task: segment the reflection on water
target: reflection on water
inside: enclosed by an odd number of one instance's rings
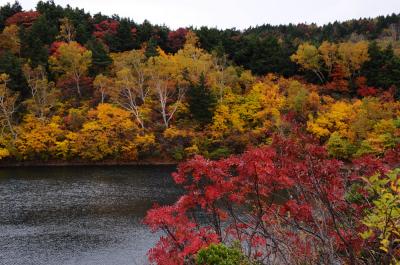
[[[175,169],[171,167],[61,167],[39,168],[30,168],[0,169],[0,265],[31,265],[53,264],[111,265],[146,264],[146,251],[157,241],[158,235],[151,234],[141,221],[147,211],[154,202],[164,203],[173,203],[180,191],[175,187],[169,175]]]

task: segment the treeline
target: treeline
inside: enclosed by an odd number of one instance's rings
[[[191,29],[199,38],[201,47],[211,53],[225,54],[237,65],[243,66],[256,74],[262,74],[273,72],[289,76],[298,73],[298,68],[290,59],[290,55],[296,51],[298,45],[307,41],[319,46],[323,41],[336,42],[371,40],[379,39],[385,46],[389,43],[396,43],[400,34],[400,14],[394,14],[372,18],[330,23],[323,26],[318,26],[314,24],[294,24],[274,26],[268,24],[249,28],[242,31],[235,29],[222,29],[204,27],[196,28],[183,28],[172,30],[162,25],[154,25],[147,21],[137,23],[128,18],[122,18],[116,15],[110,17],[99,13],[91,15],[82,9],[68,7],[64,8],[51,1],[39,1],[35,11],[30,12],[23,12],[22,8],[17,2],[3,6],[0,10],[0,30],[11,24],[30,26],[29,30],[20,31],[22,49],[21,56],[30,59],[33,65],[46,64],[49,46],[55,41],[59,39],[59,32],[63,27],[63,19],[68,19],[70,24],[75,30],[74,39],[82,45],[91,47],[91,51],[96,51],[96,64],[103,66],[109,64],[104,52],[95,40],[101,40],[110,52],[119,52],[146,47],[146,55],[155,55],[157,46],[169,53],[173,53],[183,47],[186,32]]]
[[[0,8],[0,118],[1,125],[0,158],[24,160],[71,159],[102,160],[106,159],[139,160],[154,158],[182,160],[198,153],[213,159],[243,152],[247,147],[268,144],[275,133],[288,134],[295,129],[309,133],[327,147],[330,155],[344,160],[368,154],[380,155],[398,145],[400,140],[399,119],[400,58],[397,54],[399,16],[395,15],[373,19],[357,20],[318,27],[313,25],[263,26],[242,31],[210,29],[206,28],[194,29],[183,28],[173,31],[164,26],[152,25],[146,21],[140,25],[129,19],[86,14],[82,9],[63,8],[51,2],[39,2],[35,11],[24,11],[18,3],[8,4]]]

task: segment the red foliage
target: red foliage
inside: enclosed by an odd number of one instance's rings
[[[356,80],[356,86],[358,87],[357,92],[357,94],[363,97],[374,96],[376,96],[378,92],[378,91],[376,88],[367,86],[367,80],[366,78],[362,76],[363,77],[358,77]]]
[[[50,50],[50,54],[52,55],[56,53],[58,51],[59,47],[65,44],[66,44],[66,42],[60,41],[56,41],[52,43],[49,49]]]
[[[174,31],[170,31],[168,34],[168,47],[174,52],[175,52],[182,48],[186,40],[186,35],[188,31],[186,28],[180,28]]]
[[[56,41],[52,43],[49,49],[50,50],[50,54],[56,57],[58,57],[60,56],[60,52],[59,51],[60,47],[65,46],[63,45],[68,45],[70,44],[62,41]],[[80,44],[76,42],[74,42],[74,46],[77,48],[77,52],[84,53],[82,52],[86,51],[86,48]]]
[[[150,262],[157,262],[158,264],[173,265],[184,264],[185,257],[191,257],[195,254],[202,248],[207,246],[212,243],[217,243],[218,241],[217,235],[208,227],[198,228],[197,224],[189,219],[182,210],[185,209],[185,200],[188,197],[182,197],[181,200],[172,206],[162,207],[156,207],[148,212],[145,221],[150,227],[154,231],[161,229],[165,232],[166,236],[161,237],[155,248],[151,249],[149,253]]]
[[[339,253],[343,262],[354,262],[355,256],[362,248],[363,242],[359,237],[359,232],[362,228],[353,220],[359,217],[361,207],[345,200],[346,184],[349,180],[341,162],[329,158],[324,148],[313,143],[302,137],[295,139],[286,139],[276,136],[271,146],[250,149],[240,156],[234,156],[217,161],[211,161],[199,156],[179,165],[177,172],[173,174],[174,181],[183,186],[186,192],[174,206],[157,207],[149,211],[145,221],[153,231],[162,230],[167,233],[149,253],[150,261],[157,264],[183,264],[185,260],[190,260],[200,247],[215,241],[230,242],[236,239],[240,242],[252,258],[265,262],[276,258],[284,260],[291,264],[297,264],[306,261],[328,260]],[[195,217],[201,212],[201,222]]]
[[[348,92],[349,88],[349,83],[347,79],[346,81],[346,75],[344,70],[342,66],[338,64],[335,64],[332,72],[330,75],[331,81],[326,84],[326,87],[328,90],[340,92]]]
[[[400,163],[400,144],[398,144],[394,149],[386,151],[384,158],[384,160],[391,168],[398,167],[399,167]]]
[[[73,79],[67,76],[68,77],[60,78],[57,83],[57,87],[61,90],[61,95],[63,99],[73,98],[76,94],[76,81]],[[93,95],[93,79],[89,77],[81,77],[79,83],[80,86],[83,94],[81,95],[88,97]],[[79,103],[78,101],[77,104]]]
[[[376,96],[378,92],[378,90],[376,88],[372,87],[362,87],[357,89],[357,94],[363,97],[374,96]]]
[[[97,38],[105,39],[103,38],[107,35],[115,35],[119,26],[119,22],[115,20],[109,19],[105,20],[104,20],[99,23],[94,25],[95,29],[95,30],[93,33],[93,35]]]
[[[19,12],[8,18],[5,23],[7,24],[5,25],[13,25],[11,24],[22,25],[28,27],[32,25],[35,20],[40,16],[40,13],[36,11],[25,11],[23,12]]]

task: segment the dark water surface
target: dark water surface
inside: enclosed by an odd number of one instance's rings
[[[174,202],[180,191],[174,186],[170,174],[175,168],[155,166],[157,167],[48,167],[0,169],[0,265],[17,265],[111,265],[146,264],[146,252],[157,240],[159,235],[152,234],[141,222],[146,212],[154,202],[167,203]]]

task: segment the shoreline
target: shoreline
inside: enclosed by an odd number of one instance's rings
[[[169,161],[167,160],[163,161],[153,160],[131,161],[112,160],[94,161],[87,161],[83,160],[78,161],[76,160],[66,161],[60,160],[56,160],[42,161],[39,160],[35,161],[0,161],[0,168],[30,167],[57,167],[88,166],[175,166],[180,162],[174,161]]]

